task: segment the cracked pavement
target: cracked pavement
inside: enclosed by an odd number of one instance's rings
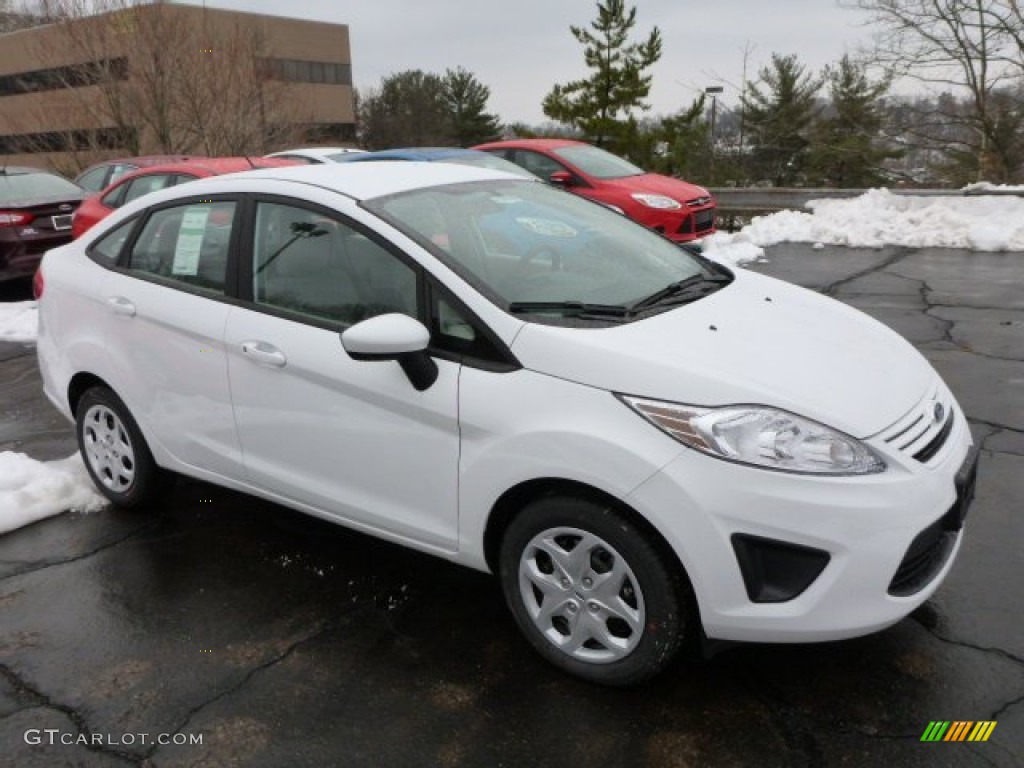
[[[1024,254],[985,254],[936,249],[824,250],[789,244],[772,248],[756,269],[818,290],[868,312],[906,337],[929,358],[955,392],[983,449],[979,486],[958,562],[938,593],[911,617],[886,631],[861,639],[817,645],[735,647],[707,661],[682,660],[655,682],[634,691],[603,690],[551,670],[520,639],[493,579],[257,500],[194,481],[180,480],[159,510],[61,515],[0,537],[0,766],[626,766],[758,765],[763,766],[1018,766],[1024,763],[1024,384]],[[32,346],[0,343],[0,450],[18,450],[44,460],[73,453],[73,433],[41,395]],[[922,744],[919,737],[931,720],[997,720],[987,743]],[[142,745],[138,734],[202,735],[202,745]],[[82,744],[26,744],[26,729],[56,729]],[[136,734],[134,744],[116,742],[124,734]]]

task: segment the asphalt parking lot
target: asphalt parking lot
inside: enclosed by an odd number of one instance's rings
[[[956,393],[983,448],[979,485],[958,563],[938,594],[908,619],[873,637],[822,645],[736,647],[708,661],[682,660],[652,684],[633,690],[605,690],[565,677],[533,654],[505,611],[496,580],[263,502],[183,479],[158,510],[67,514],[0,536],[0,765],[7,766],[739,766],[1021,766],[1024,757],[1024,254],[899,249],[859,250],[783,245],[755,269],[834,295],[889,324],[924,352]],[[75,450],[71,430],[41,395],[34,351],[30,345],[0,343],[0,450],[18,450],[40,459],[62,458]],[[922,733],[935,721],[997,721],[989,742],[921,743]],[[163,733],[187,743],[152,744]],[[19,298],[8,288],[0,300]]]

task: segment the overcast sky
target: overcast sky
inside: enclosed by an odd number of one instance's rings
[[[543,123],[541,101],[552,85],[585,75],[581,45],[571,36],[569,25],[587,26],[597,13],[593,0],[294,0],[208,0],[210,6],[349,24],[355,85],[360,88],[377,85],[383,76],[411,68],[440,73],[451,67],[463,66],[492,90],[489,108],[505,122]],[[794,54],[814,71],[867,43],[871,37],[859,12],[840,8],[834,0],[636,0],[639,15],[635,31],[644,36],[656,24],[664,39],[663,56],[653,69],[652,114],[670,114],[689,104],[704,86],[723,85],[725,103],[736,103],[742,78],[744,46],[750,45],[749,79],[770,60],[771,53]]]

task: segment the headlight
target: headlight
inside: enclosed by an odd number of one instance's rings
[[[622,395],[621,399],[636,412],[679,442],[715,457],[750,465],[796,473],[827,475],[856,475],[878,473],[885,470],[886,464],[860,441],[816,422],[781,410],[763,406],[732,406],[704,408]]]
[[[630,196],[642,204],[651,208],[668,210],[671,209],[678,209],[682,207],[678,201],[666,196],[654,194],[635,193]]]

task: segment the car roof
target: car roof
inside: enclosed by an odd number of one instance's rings
[[[435,160],[445,158],[478,154],[477,150],[468,149],[457,147],[406,147],[388,149],[356,154],[355,156],[345,161],[352,162],[391,158],[401,160]]]
[[[315,165],[301,165],[253,170],[234,176],[219,176],[191,183],[189,188],[220,186],[227,188],[230,183],[245,178],[247,187],[263,182],[276,181],[300,183],[327,189],[357,200],[367,200],[388,195],[422,188],[467,182],[491,180],[514,180],[525,183],[543,183],[504,172],[480,167],[427,162],[383,160],[371,163],[339,163]]]
[[[164,164],[188,161],[207,158],[201,155],[152,155],[118,158],[106,160],[92,164],[77,175],[81,176],[95,169],[105,166],[124,164],[129,165],[134,165],[141,168]]]
[[[23,175],[35,173],[44,174],[65,178],[47,169],[25,166],[4,165],[0,164],[0,175]]]
[[[362,154],[363,150],[347,147],[308,147],[306,148],[297,148],[287,149],[265,155],[267,158],[279,157],[283,155],[292,155],[320,159],[329,159],[332,155],[339,154]]]
[[[107,188],[120,185],[132,179],[162,173],[177,173],[197,175],[202,177],[246,171],[255,168],[278,167],[289,167],[298,165],[297,161],[280,158],[255,157],[251,158],[234,157],[230,158],[198,158],[184,162],[174,162],[143,167],[122,175]]]
[[[567,139],[537,138],[535,139],[521,139],[493,142],[477,145],[473,149],[490,149],[506,147],[511,148],[522,148],[545,149],[551,150],[568,146],[592,146],[585,142]]]

